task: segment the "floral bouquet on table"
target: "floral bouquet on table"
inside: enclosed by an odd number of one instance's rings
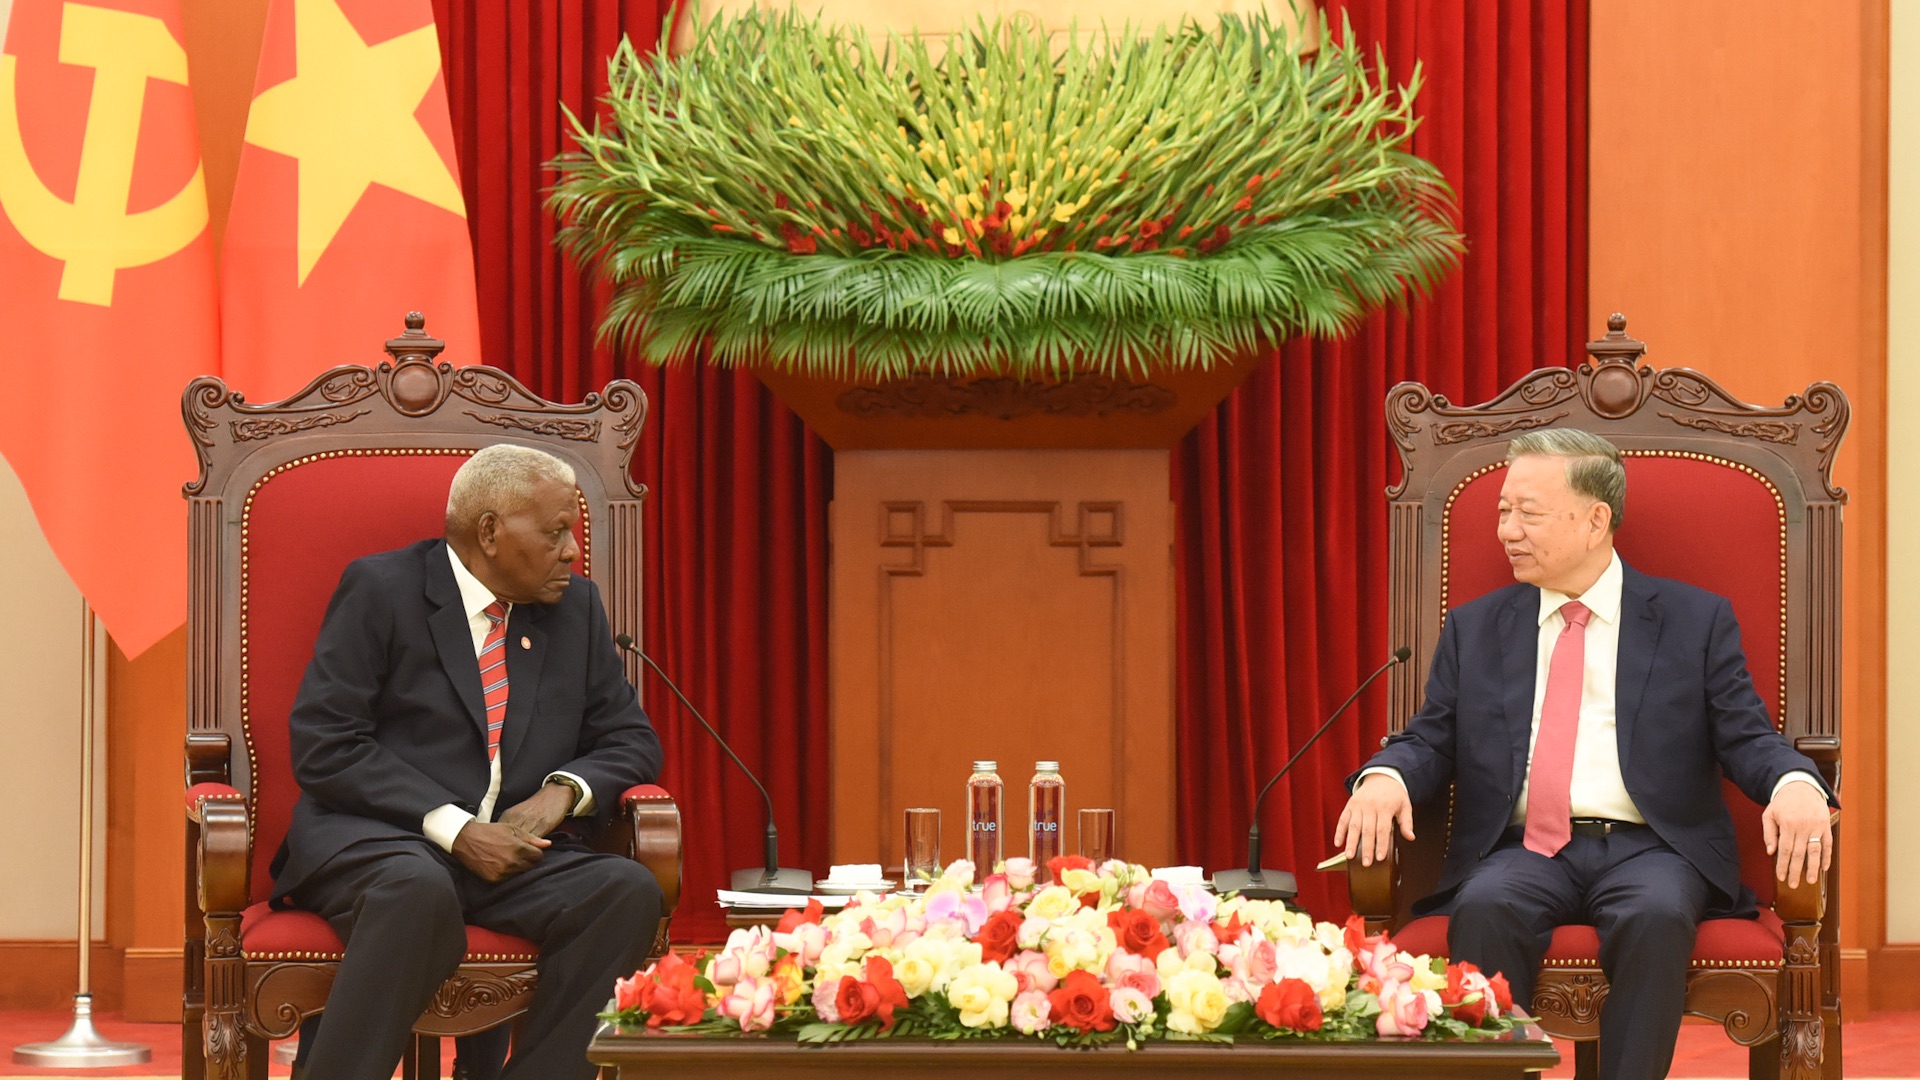
[[[956,861],[923,895],[859,896],[842,911],[825,915],[817,903],[789,912],[776,929],[737,929],[718,953],[686,959],[674,953],[617,984],[606,1020],[674,1032],[717,1034],[773,1032],[821,1043],[905,1035],[939,1038],[1030,1037],[1075,1047],[1124,1041],[1131,1050],[1146,1040],[1362,1039],[1494,1036],[1512,1030],[1511,999],[1504,976],[1397,950],[1384,934],[1367,937],[1357,916],[1342,927],[1314,920],[1277,902],[1215,896],[1201,886],[1154,879],[1143,866],[1066,857],[1050,861],[1053,884],[1038,885],[1032,861],[1015,857],[975,890],[973,865]]]

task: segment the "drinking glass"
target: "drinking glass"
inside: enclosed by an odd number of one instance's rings
[[[1078,813],[1079,853],[1097,865],[1113,857],[1115,829],[1115,811],[1110,808],[1083,808]]]
[[[908,890],[922,889],[939,877],[942,871],[940,810],[936,808],[907,808],[905,812],[905,852],[902,888]]]

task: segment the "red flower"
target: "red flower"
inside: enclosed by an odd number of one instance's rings
[[[1216,939],[1223,944],[1237,941],[1249,924],[1243,923],[1237,911],[1224,923],[1217,921],[1213,924]]]
[[[982,947],[982,960],[1003,963],[1018,951],[1017,935],[1023,919],[1018,911],[1009,908],[990,917],[981,927],[973,940]]]
[[[1117,1024],[1111,1005],[1109,992],[1094,973],[1076,969],[1070,972],[1060,986],[1049,994],[1050,1018],[1054,1024],[1073,1027],[1083,1033],[1113,1030]]]
[[[1142,237],[1151,237],[1159,235],[1162,230],[1162,225],[1157,221],[1149,219],[1139,222],[1139,232]]]
[[[655,966],[653,973],[653,990],[646,997],[644,1006],[649,1013],[648,1026],[655,1027],[696,1023],[703,1018],[706,1010],[706,996],[696,983],[697,971],[676,954],[668,953]]]
[[[1496,974],[1489,977],[1489,983],[1499,1015],[1505,1016],[1511,1012],[1513,1005],[1511,990],[1507,980],[1504,974]]]
[[[870,983],[848,976],[843,976],[837,989],[835,999],[842,1023],[852,1026],[862,1023],[874,1016],[880,1001],[880,991]]]
[[[891,964],[886,958],[879,956],[869,956],[866,961],[867,986],[873,991],[874,1013],[880,1018],[882,1031],[890,1030],[895,1022],[895,1010],[908,1008],[908,999],[901,984],[894,978]]]
[[[1453,1018],[1474,1027],[1482,1026],[1490,1004],[1491,991],[1488,983],[1472,963],[1460,962],[1447,966],[1447,984],[1441,994],[1441,1001],[1449,1010]],[[1479,994],[1477,999],[1469,1003],[1464,999]]]
[[[1119,947],[1149,960],[1156,960],[1159,954],[1170,946],[1158,920],[1143,910],[1133,909],[1113,909],[1108,914],[1109,925],[1114,931]]]
[[[1178,238],[1182,240],[1186,239],[1195,231],[1191,225],[1183,225],[1178,232]]]
[[[1255,174],[1249,180],[1245,188],[1249,194],[1257,193],[1264,179],[1260,174]]]
[[[809,899],[805,909],[789,909],[783,914],[775,932],[783,934],[790,933],[802,925],[820,923],[824,913],[823,907],[818,899]]]
[[[775,193],[774,202],[776,209],[781,210],[786,210],[790,208],[790,201],[787,195],[783,193]]]
[[[617,979],[615,985],[614,1002],[616,1011],[644,1010],[654,987],[651,977],[644,971],[637,971],[632,977],[625,979]]]
[[[1299,979],[1287,978],[1264,986],[1255,1007],[1256,1014],[1265,1022],[1275,1027],[1299,1031],[1319,1031],[1322,1026],[1323,1015],[1317,996],[1310,985]]]
[[[1246,211],[1251,209],[1253,200],[1251,195],[1245,195],[1234,204],[1234,210]]]

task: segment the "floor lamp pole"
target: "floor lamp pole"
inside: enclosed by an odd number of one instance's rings
[[[151,1049],[143,1045],[111,1041],[100,1036],[93,1025],[90,986],[90,951],[92,933],[94,784],[95,776],[95,619],[91,606],[82,598],[81,707],[81,753],[78,927],[77,940],[78,968],[73,1023],[66,1033],[53,1041],[19,1045],[13,1051],[14,1064],[67,1069],[99,1068],[146,1063],[151,1059]]]

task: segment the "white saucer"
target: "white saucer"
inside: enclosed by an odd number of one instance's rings
[[[831,895],[852,895],[859,892],[870,892],[880,894],[887,893],[895,887],[895,883],[889,880],[878,880],[869,882],[844,882],[816,881],[814,888],[817,893]]]

